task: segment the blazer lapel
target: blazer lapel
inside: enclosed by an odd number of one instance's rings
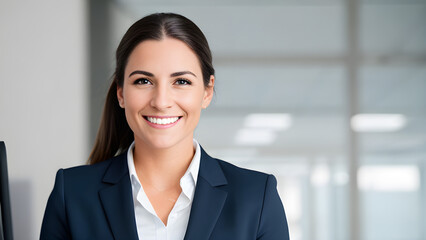
[[[132,192],[127,163],[127,154],[123,154],[113,159],[105,174],[103,181],[111,185],[99,191],[99,195],[109,224],[115,239],[137,240],[138,239],[134,214],[134,208],[132,196]]]
[[[227,197],[227,192],[217,187],[227,184],[227,181],[217,160],[212,158],[201,148],[201,158],[197,184],[191,209],[190,217],[184,240],[190,240],[209,239],[209,238],[220,215],[226,199]]]

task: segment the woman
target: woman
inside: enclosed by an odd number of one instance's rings
[[[207,108],[212,98],[215,80],[211,54],[207,41],[199,28],[187,18],[176,14],[161,13],[147,16],[132,25],[121,40],[116,53],[116,68],[107,97],[101,124],[94,147],[89,159],[91,165],[59,170],[56,176],[55,185],[47,204],[41,231],[41,239],[185,239],[201,240],[206,239],[229,239],[238,240],[259,239],[268,240],[289,239],[284,210],[276,189],[276,179],[271,175],[239,168],[221,160],[211,158],[192,137],[202,109]]]

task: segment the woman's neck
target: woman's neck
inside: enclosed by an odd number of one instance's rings
[[[160,189],[167,189],[172,187],[176,187],[179,183],[180,179],[184,174],[190,164],[195,152],[193,144],[192,138],[188,138],[169,148],[154,148],[135,138],[135,147],[133,151],[134,163],[138,177],[142,184],[145,183],[155,186]]]

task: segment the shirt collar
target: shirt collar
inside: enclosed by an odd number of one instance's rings
[[[200,164],[201,154],[201,149],[199,144],[197,140],[193,139],[193,145],[195,149],[195,153],[188,168],[185,173],[181,179],[181,185],[183,179],[190,174],[194,182],[194,186],[196,186]],[[132,184],[136,184],[139,189],[141,185],[136,172],[134,162],[133,154],[133,150],[135,146],[135,142],[133,141],[131,145],[129,147],[127,153],[127,161],[129,172],[130,179],[132,183]]]

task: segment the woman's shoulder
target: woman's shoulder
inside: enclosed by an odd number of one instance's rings
[[[268,179],[268,177],[272,176],[271,174],[259,171],[238,166],[226,161],[219,159],[215,158],[219,163],[229,184],[237,184],[235,185],[244,184],[254,186],[256,185],[260,187],[264,187]]]
[[[58,171],[62,171],[64,178],[70,181],[72,180],[87,181],[91,179],[93,179],[102,180],[102,179],[112,162],[117,161],[125,161],[125,158],[123,158],[123,155],[119,155],[98,163],[90,165],[81,165],[68,168],[61,169]]]
[[[226,179],[226,184],[222,187],[227,190],[229,199],[234,199],[242,206],[253,204],[255,202],[259,203],[263,203],[265,198],[266,194],[276,194],[277,190],[277,182],[275,177],[271,174],[259,171],[241,167],[235,165],[224,160],[216,159],[221,167],[223,173]],[[259,205],[260,208],[263,205]]]
[[[247,176],[252,177],[258,177],[262,178],[266,177],[270,174],[256,170],[251,169],[242,167],[221,159],[213,158],[218,161],[224,171],[227,171],[235,173],[239,175]]]

